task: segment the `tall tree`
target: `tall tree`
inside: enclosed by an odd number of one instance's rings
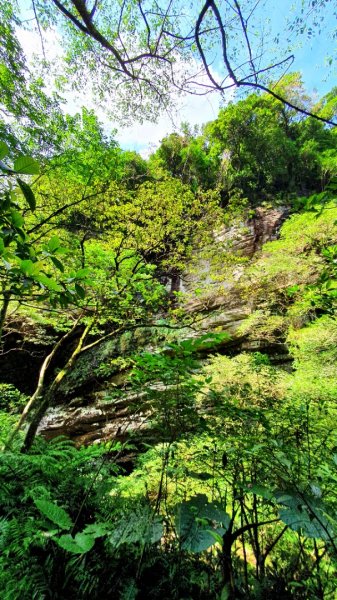
[[[321,123],[304,116],[268,94],[258,95],[254,93],[239,102],[230,104],[220,111],[218,118],[206,126],[205,132],[210,144],[210,152],[215,154],[222,163],[223,192],[225,202],[236,190],[254,204],[279,195],[285,195],[298,192],[300,194],[322,190],[320,151],[331,149],[335,156],[336,148],[335,135]],[[312,104],[305,92],[300,76],[295,73],[285,77],[281,83],[275,86],[276,91],[285,98],[289,98],[292,104],[305,107],[309,113]]]

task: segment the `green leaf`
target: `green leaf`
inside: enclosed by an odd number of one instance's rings
[[[94,545],[94,537],[80,533],[73,538],[70,534],[63,535],[59,538],[55,538],[55,542],[62,548],[67,551],[77,554],[83,554],[91,550]]]
[[[212,479],[213,479],[213,475],[209,473],[205,472],[197,473],[199,472],[189,471],[188,469],[187,474],[188,476],[195,479],[198,479],[202,481],[206,481]]]
[[[15,160],[14,165],[14,170],[18,173],[23,174],[27,174],[31,175],[39,173],[40,169],[38,162],[34,159],[28,156],[20,156]]]
[[[59,239],[57,236],[53,236],[48,242],[47,244],[48,250],[52,253],[59,249],[61,244]]]
[[[230,597],[230,589],[229,584],[226,584],[223,588],[221,593],[220,600],[228,600]]]
[[[75,539],[76,544],[82,549],[82,552],[86,552],[90,551],[93,547],[95,542],[95,538],[93,535],[85,533],[86,532],[83,532],[76,534]]]
[[[84,288],[78,284],[76,282],[75,284],[75,288],[76,292],[80,299],[84,299],[86,294]]]
[[[39,275],[40,265],[39,263],[34,262],[29,259],[25,259],[20,262],[20,270],[28,277],[33,277]]]
[[[11,212],[11,219],[14,226],[15,227],[22,227],[24,223],[24,220],[21,214],[16,210],[12,209]]]
[[[140,507],[136,510],[127,514],[125,518],[120,520],[109,539],[110,543],[116,548],[120,547],[123,543],[129,545],[140,543],[143,545],[148,544],[153,544],[159,541],[163,534],[163,525],[160,517],[153,517],[150,507],[146,506],[144,507]]]
[[[53,263],[56,267],[57,268],[62,272],[64,272],[64,266],[62,262],[57,258],[54,256],[50,256],[50,258]]]
[[[19,234],[23,241],[25,241],[27,237],[23,229],[19,227],[15,228],[17,229],[17,233]]]
[[[310,484],[311,491],[314,497],[319,498],[323,497],[322,496],[322,491],[320,487],[318,485],[314,484]]]
[[[75,275],[76,279],[85,279],[89,274],[89,269],[85,268],[78,270]]]
[[[9,153],[9,149],[6,143],[2,141],[0,141],[0,160],[1,160]]]
[[[62,291],[62,287],[54,280],[46,275],[42,274],[40,274],[34,278],[45,287],[51,291],[55,291],[57,292]]]
[[[216,543],[219,539],[215,539],[213,534],[215,531],[218,535],[222,536],[228,528],[230,523],[230,519],[229,515],[214,503],[209,503],[206,495],[198,494],[187,502],[183,502],[177,506],[176,513],[176,530],[180,540],[182,549],[197,553],[204,551]],[[214,522],[223,524],[225,528],[215,526]],[[213,527],[210,531],[210,523]]]
[[[17,181],[23,194],[25,197],[32,212],[34,212],[36,208],[36,203],[35,196],[30,186],[25,182],[19,178],[17,178]]]
[[[215,542],[219,544],[221,547],[223,544],[223,538],[221,534],[214,530],[208,530],[208,531],[213,538],[214,538]]]
[[[245,491],[249,493],[251,493],[261,497],[267,500],[272,500],[274,497],[274,493],[267,488],[261,485],[257,484],[252,484],[250,485],[244,486]]]
[[[84,531],[83,529],[83,534],[87,535],[89,534],[95,538],[103,537],[104,536],[110,531],[111,527],[111,525],[103,523],[94,523],[85,527]]]
[[[326,511],[323,504],[319,498],[290,491],[291,492],[276,492],[275,495],[278,503],[283,506],[279,510],[280,519],[294,531],[301,532],[308,537],[326,540],[334,536],[334,534],[330,520],[327,517]]]
[[[70,529],[73,524],[67,512],[62,508],[51,502],[47,500],[40,499],[36,499],[34,502],[39,511],[51,521],[62,529]]]

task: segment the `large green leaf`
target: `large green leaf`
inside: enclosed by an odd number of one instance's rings
[[[198,494],[187,502],[183,502],[176,507],[176,529],[181,545],[182,549],[196,553],[202,552],[212,546],[218,540],[214,533],[222,536],[228,528],[230,523],[230,517],[222,508],[213,503],[208,502],[206,495]]]
[[[16,173],[21,174],[27,174],[31,175],[38,174],[40,170],[39,164],[36,160],[31,157],[27,156],[20,156],[15,160],[14,165],[14,169]]]
[[[30,186],[25,182],[19,178],[17,178],[18,183],[22,192],[25,197],[32,212],[34,212],[36,208],[36,203],[35,196]]]
[[[63,549],[76,554],[83,554],[89,551],[93,548],[95,542],[95,538],[91,535],[87,535],[83,533],[78,533],[74,538],[69,534],[63,535],[59,538],[55,538],[56,543]]]
[[[134,512],[129,513],[122,518],[114,530],[110,538],[110,541],[113,546],[117,548],[123,544],[134,544],[139,543],[142,545],[149,544],[153,544],[159,541],[163,535],[163,525],[160,517],[153,517],[150,507],[146,506],[137,508]]]
[[[9,153],[9,149],[6,143],[2,141],[0,141],[0,160],[1,160]]]
[[[306,494],[301,494],[297,492],[282,492],[275,492],[276,501],[281,505],[279,512],[280,519],[293,530],[312,538],[328,540],[335,535],[330,519],[328,518],[326,510],[320,498]]]
[[[50,501],[41,499],[35,499],[34,502],[39,511],[51,521],[55,524],[62,529],[70,529],[73,524],[70,517],[66,511],[62,508]]]
[[[106,535],[110,528],[104,523],[93,523],[93,524],[86,526],[82,532],[77,533],[74,538],[71,534],[67,534],[54,538],[55,542],[62,548],[67,551],[77,554],[83,554],[89,551],[93,548],[96,538],[102,537]]]

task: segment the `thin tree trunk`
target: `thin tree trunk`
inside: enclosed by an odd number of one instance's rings
[[[90,324],[86,326],[82,334],[74,351],[64,367],[57,375],[49,388],[46,392],[39,407],[38,408],[28,428],[23,446],[21,450],[24,453],[29,451],[35,438],[38,427],[42,419],[53,400],[56,392],[58,389],[65,376],[69,373],[82,349],[85,340],[93,325],[94,321],[93,319]]]
[[[81,317],[79,317],[71,329],[57,342],[49,355],[45,359],[41,367],[37,386],[35,391],[26,405],[20,417],[18,422],[9,437],[4,446],[4,450],[8,450],[11,447],[13,440],[19,431],[37,402],[40,398],[44,387],[46,372],[52,360],[63,343],[72,335],[76,328]]]
[[[3,293],[3,300],[0,312],[0,342],[1,340],[5,321],[10,300],[11,296],[11,291],[9,290],[4,290]]]
[[[227,586],[228,593],[227,600],[233,600],[235,597],[235,588],[233,572],[232,555],[232,545],[234,540],[230,528],[223,536],[223,542],[221,559],[222,567],[222,582],[223,586]]]

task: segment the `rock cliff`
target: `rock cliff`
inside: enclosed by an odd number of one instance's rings
[[[179,289],[186,293],[188,310],[193,314],[198,315],[199,331],[203,332],[213,330],[227,332],[231,336],[213,350],[230,355],[245,350],[267,352],[274,363],[287,361],[286,347],[280,342],[276,342],[240,333],[242,325],[252,312],[252,304],[240,296],[239,283],[246,264],[253,260],[255,255],[265,242],[276,238],[282,223],[287,215],[287,208],[273,209],[257,208],[253,216],[246,221],[225,227],[215,235],[215,246],[238,258],[238,263],[234,261],[231,266],[232,276],[228,281],[220,277],[211,278],[210,273],[212,269],[210,262],[204,260],[193,272],[185,273],[179,283]],[[146,415],[141,411],[131,415],[128,406],[133,399],[127,389],[123,389],[126,377],[122,370],[108,376],[100,373],[100,362],[109,359],[114,360],[121,351],[119,344],[103,344],[87,356],[80,359],[71,381],[67,381],[54,407],[50,409],[41,422],[39,432],[48,438],[60,435],[67,435],[80,445],[113,438],[124,439],[130,432],[143,431],[146,426]],[[142,340],[137,340],[136,345],[151,348],[156,343],[146,335]],[[202,279],[205,292],[199,296],[194,292]],[[183,335],[188,336],[197,334],[184,331]],[[122,390],[121,394],[115,394],[115,389]]]

